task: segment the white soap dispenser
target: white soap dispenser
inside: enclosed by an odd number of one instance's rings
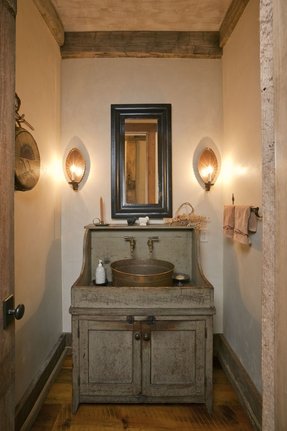
[[[103,285],[106,283],[106,279],[105,268],[103,267],[102,260],[99,260],[98,266],[97,266],[95,274],[95,279],[96,285]]]

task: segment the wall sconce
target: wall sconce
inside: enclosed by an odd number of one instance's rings
[[[216,156],[214,152],[210,147],[205,147],[201,153],[198,160],[197,167],[198,173],[200,178],[204,184],[206,191],[209,191],[211,187],[214,183],[216,179],[218,171],[218,161]]]
[[[72,186],[73,190],[78,190],[80,182],[82,181],[85,173],[86,167],[86,163],[84,158],[82,154],[79,149],[75,148],[71,149],[73,150],[70,150],[66,158],[65,163],[65,172],[68,179],[68,183]]]

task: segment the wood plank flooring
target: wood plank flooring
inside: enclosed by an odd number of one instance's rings
[[[72,372],[72,361],[71,356],[67,356],[57,378],[52,386],[35,422],[30,431],[62,431],[66,430],[75,431],[202,431],[206,430],[215,431],[255,431],[246,414],[242,408],[236,395],[217,361],[214,365],[214,407],[212,415],[208,414],[205,405],[194,404],[182,405],[143,405],[81,404],[76,415],[71,414],[71,404],[72,388],[71,384]]]

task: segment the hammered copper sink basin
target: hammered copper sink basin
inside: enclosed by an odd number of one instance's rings
[[[172,277],[174,269],[174,265],[171,263],[166,261],[155,259],[125,259],[123,260],[116,261],[111,264],[112,274],[112,282],[113,286],[128,286],[143,287],[148,286],[153,287],[168,286],[172,286],[173,282]]]

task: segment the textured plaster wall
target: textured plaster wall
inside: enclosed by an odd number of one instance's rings
[[[287,216],[286,181],[287,147],[287,78],[286,74],[287,66],[287,31],[286,27],[287,17],[287,2],[282,0],[274,2],[274,58],[275,108],[275,126],[276,158],[276,206],[275,208],[277,220],[276,227],[276,254],[278,258],[275,271],[276,277],[276,288],[275,292],[276,304],[276,333],[275,337],[276,347],[276,361],[275,365],[277,394],[275,403],[276,413],[277,429],[287,429],[287,370],[286,366],[287,360],[287,346],[286,339],[287,317],[286,309],[287,305],[287,292],[286,288],[287,272],[287,246],[286,220]]]
[[[58,47],[41,17],[32,0],[18,0],[16,55],[16,90],[22,101],[20,113],[24,113],[26,118],[35,129],[32,133],[38,144],[41,158],[41,177],[33,191],[15,192],[15,303],[24,303],[26,308],[24,318],[16,323],[16,401],[18,402],[26,391],[30,388],[31,383],[40,371],[62,332],[61,277],[60,216],[60,199],[61,183],[57,174],[57,164],[61,156],[60,151],[60,72],[61,60]]]
[[[224,136],[223,178],[224,184],[224,204],[231,204],[232,193],[234,193],[235,204],[259,206],[262,213],[261,200],[261,168],[262,158],[261,151],[260,76],[259,35],[259,0],[250,0],[242,16],[224,49],[223,62],[223,102]],[[257,234],[251,236],[252,246],[244,246],[229,239],[224,239],[223,274],[224,282],[224,298],[223,329],[224,335],[258,389],[261,391],[261,307],[262,223],[259,221]]]
[[[217,311],[215,319],[215,332],[222,332],[222,201],[221,177],[210,192],[205,192],[198,183],[193,172],[193,159],[196,146],[205,138],[211,139],[221,153],[222,137],[222,73],[220,60],[162,59],[77,59],[63,61],[62,70],[62,137],[63,153],[74,144],[86,148],[90,158],[90,176],[80,191],[76,193],[68,186],[63,190],[62,219],[63,304],[63,331],[70,331],[70,317],[68,311],[70,304],[70,289],[80,272],[82,260],[83,227],[99,215],[99,201],[101,195],[104,201],[106,221],[112,222],[110,212],[111,194],[110,190],[111,160],[110,105],[118,103],[172,103],[172,111],[173,208],[175,212],[181,203],[188,201],[194,206],[197,213],[210,217],[207,233],[208,242],[201,243],[202,260],[204,272],[215,288],[215,300]]]
[[[273,75],[274,71],[273,54],[273,0],[265,0],[260,2],[260,30],[261,48],[260,52],[261,60],[262,116],[263,165],[263,174],[265,179],[263,183],[263,200],[264,212],[263,235],[263,258],[262,321],[262,374],[263,396],[263,406],[262,429],[265,431],[275,431],[275,328],[275,264],[276,250],[275,227],[275,157],[274,134],[274,82]]]
[[[287,270],[286,266],[287,254],[286,242],[287,238],[286,232],[287,202],[286,198],[287,128],[287,82],[286,75],[287,59],[286,32],[287,4],[285,0],[261,0],[261,56],[262,122],[263,146],[263,169],[264,185],[263,189],[264,223],[263,239],[264,243],[263,270],[263,326],[262,353],[263,375],[263,431],[287,430],[287,374],[286,369],[287,355],[286,338],[287,316],[286,312],[287,300],[286,286]]]

